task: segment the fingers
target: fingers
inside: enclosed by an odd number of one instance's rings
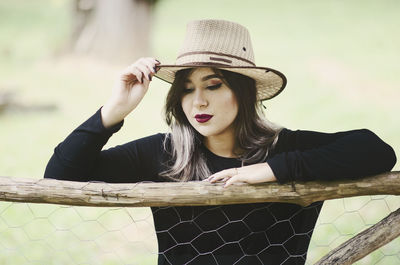
[[[238,168],[230,168],[216,173],[212,175],[203,181],[208,181],[212,183],[214,183],[218,181],[224,181],[236,175],[238,175]]]
[[[225,186],[224,184],[224,188],[225,188],[233,184],[233,183],[240,182],[246,182],[243,175],[237,175],[233,177],[226,181]]]
[[[145,58],[141,58],[137,60],[137,61],[126,68],[122,73],[122,79],[125,81],[134,81],[136,80],[132,80],[133,75],[137,81],[141,83],[143,83],[146,78],[149,82],[150,81],[152,80],[152,76],[156,73],[157,69],[156,66],[160,64],[161,63],[157,60],[153,58],[149,57]]]
[[[137,81],[141,83],[143,83],[142,79],[143,77],[143,75],[141,71],[133,65],[130,65],[123,71],[122,76],[123,81],[130,82]],[[136,78],[133,78],[134,77]]]
[[[152,78],[151,77],[159,70],[155,67],[161,64],[159,61],[153,58],[150,57],[146,59],[148,60],[142,60],[140,63],[146,67],[146,68],[150,73],[151,74],[147,75],[149,81],[151,81]]]
[[[152,77],[156,72],[155,65],[154,63],[149,61],[150,60],[140,60],[137,65],[137,67],[143,74],[145,79],[146,78],[148,81],[152,81]]]
[[[203,181],[209,181],[210,183],[214,183],[220,181],[225,183],[223,187],[225,188],[237,182],[246,182],[245,176],[240,174],[239,170],[241,169],[239,168],[232,168],[230,169],[224,170],[216,173],[212,175]]]
[[[216,173],[212,175],[203,181],[208,181],[214,183],[218,181],[225,182],[224,187],[227,187],[235,183],[239,182],[251,184],[267,182],[275,181],[277,180],[271,168],[267,162],[244,166],[237,168],[233,168],[224,170]]]

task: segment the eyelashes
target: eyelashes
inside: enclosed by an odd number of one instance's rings
[[[208,86],[207,89],[214,90],[220,87],[221,87],[222,83],[220,83],[212,86]]]
[[[191,88],[184,88],[183,91],[184,94],[187,94],[192,92],[193,91],[195,90]]]
[[[211,90],[215,90],[221,87],[222,85],[222,83],[220,83],[215,85],[209,86],[207,86],[206,89]],[[185,94],[193,92],[196,89],[192,88],[184,88],[183,93],[185,93]]]

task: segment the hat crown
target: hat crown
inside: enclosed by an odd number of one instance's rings
[[[174,65],[165,64],[159,65],[158,71],[155,76],[170,83],[174,82],[176,73],[183,69],[206,67],[213,67],[247,76],[255,80],[255,84],[257,91],[257,99],[262,100],[269,99],[274,97],[282,91],[286,85],[286,79],[284,75],[278,71],[271,68],[256,66],[254,59],[254,54],[249,32],[244,26],[230,21],[207,19],[190,21],[187,25],[185,38]]]
[[[191,64],[195,63],[202,64],[207,63],[231,65],[232,66],[255,66],[253,47],[252,46],[249,31],[243,26],[233,22],[222,20],[208,20],[197,20],[191,21],[187,24],[186,35],[182,46],[177,57],[176,64]]]

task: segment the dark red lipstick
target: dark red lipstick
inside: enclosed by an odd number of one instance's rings
[[[211,119],[213,117],[212,115],[204,114],[197,114],[196,116],[195,114],[195,119],[200,123],[204,123]]]

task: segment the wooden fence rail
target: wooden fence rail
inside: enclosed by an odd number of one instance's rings
[[[63,181],[51,179],[31,179],[4,177],[0,177],[0,200],[5,201],[35,203],[44,203],[83,206],[108,207],[114,206],[133,207],[156,206],[190,206],[234,204],[264,202],[282,202],[299,204],[305,206],[313,202],[339,198],[369,195],[400,195],[400,171],[394,171],[359,179],[323,182],[323,181],[298,182],[286,184],[268,183],[253,185],[243,184],[233,185],[225,189],[220,183],[213,184],[199,181],[193,182],[180,182],[112,184],[101,182],[85,182]],[[322,258],[316,265],[339,264],[351,264],[367,255],[373,251],[400,236],[400,208],[376,224],[345,242]]]
[[[214,184],[199,181],[187,182],[162,182],[118,184],[112,184],[101,182],[85,182],[63,181],[51,179],[31,179],[4,177],[0,177],[0,200],[6,201],[60,204],[68,205],[104,207],[117,206],[141,207],[146,206],[163,206],[214,205],[268,202],[283,202],[299,204],[305,206],[313,202],[331,199],[368,195],[400,195],[400,171],[380,174],[361,179],[324,182],[320,181],[300,182],[285,184],[279,184],[275,182],[252,185],[245,184],[233,185],[224,189],[220,183]]]

